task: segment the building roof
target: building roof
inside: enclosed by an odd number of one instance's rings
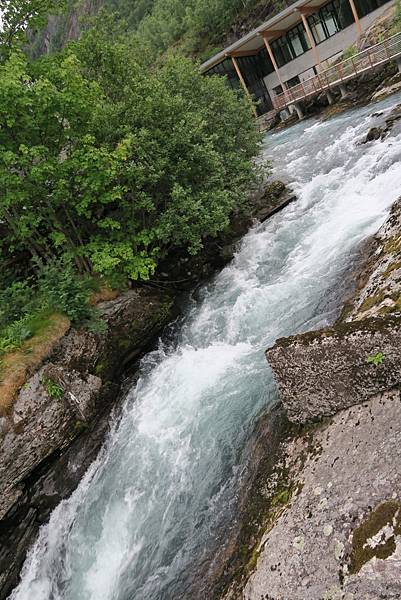
[[[282,32],[287,31],[297,24],[300,20],[300,8],[318,8],[327,2],[327,0],[298,0],[289,7],[262,24],[258,27],[205,62],[201,66],[201,71],[204,72],[211,68],[222,61],[229,55],[235,52],[247,52],[251,53],[261,49],[264,45],[262,33],[271,33],[273,38],[275,33],[277,33],[276,37]]]

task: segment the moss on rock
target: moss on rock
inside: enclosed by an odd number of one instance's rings
[[[386,559],[394,553],[396,549],[395,535],[401,535],[401,505],[399,501],[395,500],[389,500],[381,504],[369,514],[369,516],[353,531],[352,547],[349,570],[350,574],[355,574],[359,572],[364,565],[373,558]],[[387,535],[383,532],[379,539],[376,538],[386,526],[391,528],[391,535]]]

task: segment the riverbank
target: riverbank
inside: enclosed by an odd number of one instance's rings
[[[255,545],[246,547],[247,565],[240,570],[224,595],[226,600],[267,598],[271,600],[358,600],[397,599],[401,594],[399,576],[401,537],[399,524],[401,489],[401,478],[399,449],[401,445],[401,366],[399,355],[401,317],[400,306],[401,284],[400,272],[401,204],[399,200],[394,205],[386,223],[368,245],[363,268],[358,269],[356,290],[346,304],[341,316],[334,326],[279,340],[267,352],[267,359],[273,369],[288,422],[287,433],[281,439],[276,466],[263,478],[271,481],[270,489],[265,489],[265,501],[253,526]]]
[[[205,251],[196,257],[183,259],[178,255],[165,266],[166,276],[97,304],[100,320],[103,324],[98,333],[71,328],[68,320],[62,320],[63,328],[59,327],[53,340],[48,339],[42,353],[33,351],[29,355],[29,364],[15,383],[14,399],[1,414],[0,423],[0,598],[4,600],[15,585],[28,548],[35,540],[38,530],[59,502],[71,494],[96,456],[108,431],[111,410],[118,410],[122,396],[121,385],[128,368],[131,378],[135,377],[136,365],[143,354],[152,348],[165,328],[178,314],[177,298],[202,282],[232,259],[236,243],[256,219],[262,221],[294,201],[294,194],[280,182],[274,182],[252,197],[248,212],[233,219],[230,229],[217,239],[205,240]],[[0,386],[9,391],[8,381],[3,379]]]

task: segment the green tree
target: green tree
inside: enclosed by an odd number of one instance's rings
[[[194,254],[201,250],[205,236],[215,235],[226,227],[234,210],[243,202],[254,176],[253,158],[259,151],[259,137],[255,130],[249,105],[226,87],[219,77],[204,78],[190,61],[182,58],[168,59],[158,68],[150,69],[136,40],[126,40],[122,35],[112,40],[101,29],[91,28],[81,41],[62,53],[31,62],[19,51],[14,51],[0,68],[0,221],[6,225],[0,244],[0,261],[16,254],[49,263],[60,257],[74,261],[79,273],[120,273],[132,279],[146,279],[153,273],[160,258],[176,247]]]

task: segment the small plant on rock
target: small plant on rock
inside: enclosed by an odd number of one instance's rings
[[[63,387],[55,381],[49,378],[42,378],[41,383],[50,397],[54,399],[60,399],[64,397],[65,391]]]
[[[369,356],[367,360],[367,362],[376,365],[374,366],[378,366],[380,365],[384,362],[385,358],[384,354],[381,352],[379,352],[374,355]]]

